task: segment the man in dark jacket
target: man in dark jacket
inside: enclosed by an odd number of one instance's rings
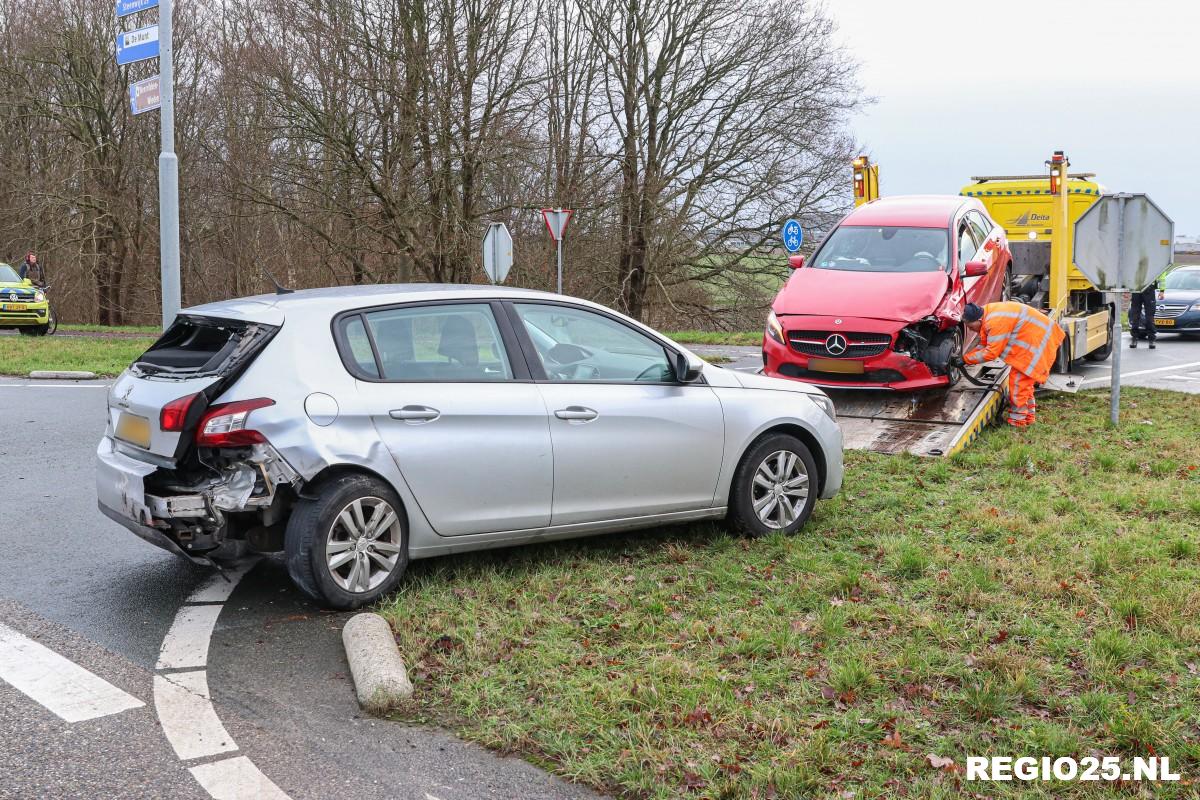
[[[1156,311],[1156,305],[1160,290],[1156,282],[1152,282],[1141,291],[1132,293],[1131,298],[1131,305],[1128,314],[1131,331],[1131,348],[1136,349],[1138,337],[1140,330],[1144,338],[1148,340],[1150,349],[1156,349],[1156,331],[1154,323],[1154,318]]]
[[[32,251],[27,253],[25,259],[18,268],[18,274],[21,279],[28,278],[31,282],[40,287],[44,287],[46,283],[44,270],[38,262],[36,254]]]

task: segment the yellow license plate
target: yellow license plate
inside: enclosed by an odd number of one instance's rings
[[[116,437],[145,449],[150,448],[150,422],[147,418],[121,411],[116,428]]]
[[[1153,323],[1157,326],[1174,326],[1176,321],[1172,319],[1155,318]]]
[[[809,360],[809,369],[822,372],[846,374],[864,374],[864,369],[863,362],[855,360],[838,360],[813,358]]]
[[[0,311],[21,311],[26,309],[25,304],[17,303],[6,303],[4,304],[0,304]]]

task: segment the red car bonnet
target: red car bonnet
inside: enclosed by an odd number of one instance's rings
[[[951,286],[949,277],[944,270],[921,272],[894,273],[820,269],[808,266],[795,270],[773,304],[776,315],[814,315],[871,318],[911,322],[934,313]]]

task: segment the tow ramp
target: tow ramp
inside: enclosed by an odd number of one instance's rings
[[[875,392],[856,390],[826,390],[834,401],[846,448],[891,454],[906,453],[930,457],[950,456],[969,445],[1000,412],[1007,394],[1007,366],[984,366],[976,378],[996,388],[978,387],[962,379],[953,388],[911,393]]]

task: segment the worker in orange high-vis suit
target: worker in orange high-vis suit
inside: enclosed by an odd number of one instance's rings
[[[1009,404],[1007,421],[1011,426],[1024,427],[1034,423],[1036,414],[1035,387],[1046,381],[1065,335],[1061,328],[1042,312],[1019,302],[997,302],[982,306],[967,303],[962,316],[963,322],[980,337],[978,346],[964,356],[951,360],[956,366],[981,364],[998,358],[1009,366]]]

